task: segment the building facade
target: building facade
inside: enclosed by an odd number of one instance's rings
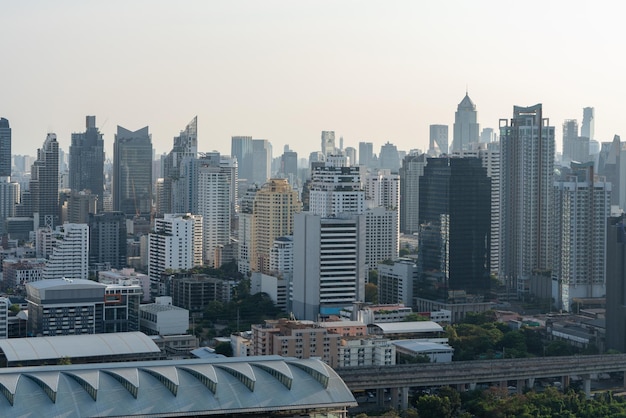
[[[71,139],[69,165],[69,185],[71,190],[75,192],[89,191],[91,195],[96,196],[97,211],[101,212],[103,208],[104,172],[104,145],[103,136],[96,126],[96,116],[86,116],[86,131],[82,133],[73,133]]]
[[[500,178],[501,182],[500,207],[500,278],[509,288],[521,295],[529,292],[531,277],[545,273],[552,268],[552,252],[550,247],[552,230],[553,212],[555,138],[554,127],[549,125],[549,120],[543,116],[541,103],[530,107],[514,106],[513,117],[510,121],[504,119],[500,120],[500,149],[501,153]]]
[[[477,115],[476,106],[466,92],[466,94],[462,101],[458,104],[455,114],[455,121],[453,127],[453,134],[452,151],[459,151],[470,148],[471,144],[479,142],[479,125],[477,121]]]

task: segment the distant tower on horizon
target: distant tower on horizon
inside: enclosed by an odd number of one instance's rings
[[[359,160],[358,164],[364,166],[369,167],[372,165],[373,155],[373,142],[359,142],[359,150],[358,152]],[[351,165],[355,165],[355,163],[351,161]]]
[[[514,106],[513,117],[510,121],[506,119],[500,119],[501,169],[500,173],[501,189],[500,212],[500,246],[501,252],[499,274],[502,281],[519,295],[529,292],[530,279],[536,275],[544,275],[551,270],[551,253],[553,212],[555,136],[554,126],[549,126],[549,118],[543,118],[541,103],[528,107]]]
[[[83,133],[72,133],[71,138],[69,165],[69,185],[72,192],[90,191],[91,194],[97,196],[97,212],[101,212],[103,208],[104,174],[104,145],[103,136],[96,126],[96,116],[86,116],[86,131]]]
[[[321,136],[321,150],[324,155],[327,156],[336,154],[335,133],[334,131],[322,131]]]
[[[122,211],[127,217],[138,216],[149,218],[151,213],[152,201],[152,144],[148,126],[133,132],[118,125],[114,145],[113,176],[112,193],[114,211]]]
[[[449,150],[448,125],[431,124],[430,126],[429,147],[428,154],[432,156],[438,157],[442,154],[448,154]]]
[[[11,150],[12,132],[10,127],[9,122],[6,118],[0,118],[0,177],[11,177],[11,163],[12,157]]]
[[[592,107],[584,107],[583,110],[583,117],[581,129],[581,136],[589,139],[590,141],[596,139],[594,138],[595,132],[594,133],[595,126],[595,109]]]
[[[470,149],[470,144],[479,142],[479,125],[477,121],[477,113],[476,106],[470,98],[467,92],[462,101],[458,105],[457,110],[455,113],[455,120],[453,128],[453,134],[452,151],[458,151]]]

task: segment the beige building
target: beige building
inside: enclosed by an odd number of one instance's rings
[[[253,225],[255,230],[253,236],[254,241],[252,255],[251,270],[269,274],[270,268],[270,251],[276,238],[293,234],[294,214],[302,211],[302,204],[299,198],[297,191],[293,189],[286,179],[271,179],[256,192],[253,212],[255,221]]]
[[[267,320],[265,324],[252,325],[252,355],[279,355],[304,359],[317,357],[332,367],[337,367],[339,363],[339,348],[341,335],[329,333],[327,329],[311,321],[296,321],[284,319],[277,320]]]

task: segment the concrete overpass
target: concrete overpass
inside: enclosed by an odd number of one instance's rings
[[[408,408],[408,388],[413,387],[424,387],[454,385],[461,388],[467,385],[472,389],[478,383],[498,383],[506,387],[509,380],[517,381],[517,390],[521,391],[525,385],[532,387],[536,378],[560,378],[564,386],[568,384],[570,376],[578,376],[583,379],[585,393],[590,396],[590,374],[626,371],[626,354],[522,358],[516,359],[469,361],[446,363],[431,363],[389,366],[354,367],[340,369],[336,371],[352,391],[374,389],[378,390],[378,398],[380,403],[384,389],[391,389],[393,406],[402,410]]]

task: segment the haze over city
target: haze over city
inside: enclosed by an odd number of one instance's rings
[[[304,157],[318,148],[320,130],[334,130],[347,146],[357,146],[359,141],[373,141],[376,154],[387,140],[404,149],[427,149],[429,124],[452,124],[456,107],[467,90],[477,107],[480,126],[498,128],[498,118],[511,118],[513,105],[528,106],[543,102],[544,114],[557,129],[557,150],[561,150],[561,125],[565,119],[582,119],[582,107],[593,106],[596,110],[595,140],[610,141],[614,134],[626,134],[626,123],[622,116],[625,64],[617,55],[621,49],[621,15],[608,3],[593,4],[579,1],[504,3],[496,1],[462,2],[288,1],[182,2],[149,1],[84,3],[78,1],[30,2],[4,1],[0,18],[2,52],[0,114],[9,119],[13,130],[13,153],[34,155],[48,132],[57,132],[61,148],[68,150],[71,133],[84,130],[84,114],[97,115],[108,158],[112,157],[112,145],[117,124],[133,130],[149,125],[156,153],[169,151],[173,139],[194,116],[198,116],[200,150],[230,153],[230,136],[247,135],[270,140],[277,156],[285,143]]]

